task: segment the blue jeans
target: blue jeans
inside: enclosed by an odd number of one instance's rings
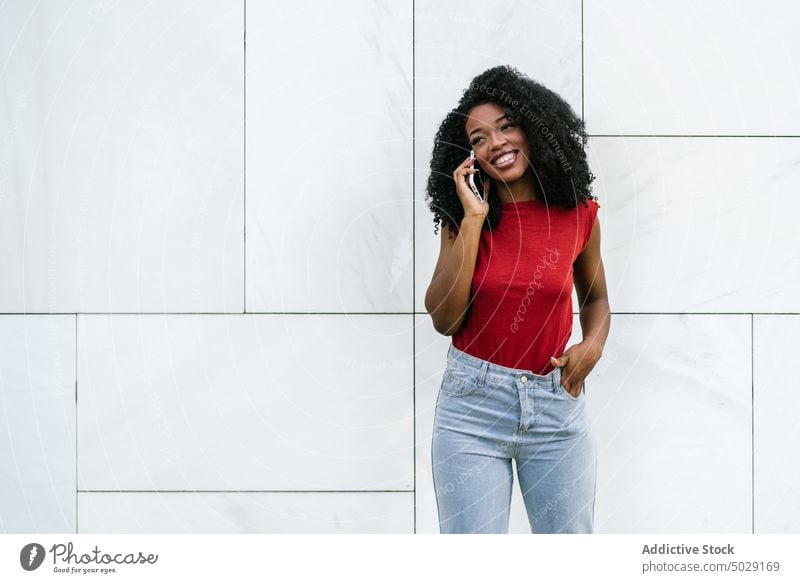
[[[593,533],[597,464],[596,447],[585,408],[585,383],[578,397],[572,397],[561,384],[561,368],[556,368],[546,375],[499,366],[460,351],[451,344],[447,356],[447,365],[437,397],[431,451],[440,533],[507,533],[513,484],[512,459],[516,460],[516,469],[532,533]]]

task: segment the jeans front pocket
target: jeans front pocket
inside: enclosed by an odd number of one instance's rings
[[[562,390],[565,396],[569,399],[573,401],[579,401],[584,396],[585,388],[585,384],[586,383],[582,384],[581,389],[577,397],[572,396],[567,390],[567,389],[562,386]]]
[[[562,368],[559,366],[557,374],[557,380],[561,393],[568,399],[575,402],[580,401],[584,395],[585,389],[585,381],[582,385],[580,391],[577,396],[572,396],[564,386],[562,382]]]
[[[477,380],[472,376],[465,372],[448,368],[444,372],[440,389],[442,393],[449,396],[462,397],[468,396],[474,393],[477,389]]]

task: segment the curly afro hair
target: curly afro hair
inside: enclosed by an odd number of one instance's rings
[[[465,127],[467,118],[472,108],[488,102],[495,103],[522,127],[530,145],[530,165],[538,184],[538,190],[546,203],[574,209],[579,202],[587,206],[587,199],[598,200],[591,193],[591,183],[595,178],[589,169],[585,155],[586,136],[584,123],[562,97],[509,66],[495,66],[475,77],[463,94],[456,108],[449,112],[442,122],[435,136],[425,199],[434,215],[435,233],[439,234],[438,227],[442,222],[455,232],[463,217],[464,209],[458,196],[452,174],[471,149]],[[501,202],[496,188],[491,188],[489,194],[489,211],[482,228],[495,229],[499,223]]]

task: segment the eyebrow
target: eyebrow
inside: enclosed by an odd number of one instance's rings
[[[508,114],[504,114],[496,119],[494,122],[495,124],[499,122],[501,120],[505,118],[508,118]],[[474,133],[481,130],[483,128],[476,128],[468,134],[468,137],[472,135]]]

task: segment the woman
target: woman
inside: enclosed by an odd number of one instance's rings
[[[531,529],[535,533],[593,533],[597,467],[596,448],[585,409],[585,378],[599,360],[610,328],[610,313],[600,249],[599,204],[590,193],[593,177],[586,162],[584,123],[561,97],[508,66],[491,68],[474,79],[457,106],[443,121],[435,138],[427,193],[436,224],[443,223],[440,255],[424,302],[437,331],[453,338],[437,399],[431,454],[441,533],[507,533],[513,481],[511,462],[514,458]],[[565,349],[572,331],[572,291],[574,283],[579,301],[583,340]],[[478,175],[485,191],[483,203],[470,189],[469,175]],[[470,168],[470,150],[475,150],[475,168]]]

